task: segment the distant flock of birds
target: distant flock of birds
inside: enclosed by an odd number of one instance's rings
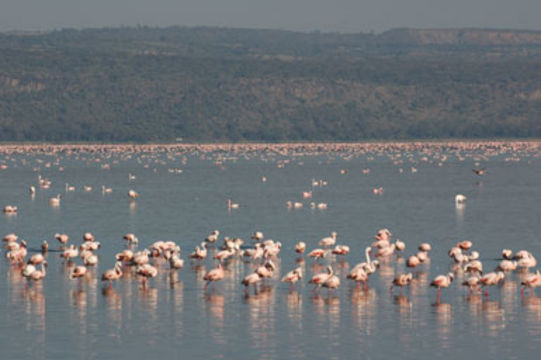
[[[513,255],[512,251],[507,249],[502,251],[502,259],[494,271],[485,273],[477,251],[472,250],[472,241],[460,241],[447,252],[455,265],[455,271],[461,270],[469,275],[461,284],[469,289],[470,293],[479,292],[484,288],[486,297],[490,287],[499,285],[505,278],[507,273],[525,268],[521,283],[521,295],[527,287],[533,289],[541,285],[541,275],[539,271],[530,274],[529,269],[536,267],[537,263],[535,257],[528,251],[522,250]],[[257,231],[250,237],[256,242],[251,246],[245,246],[242,239],[225,237],[221,249],[216,249],[213,256],[218,265],[204,274],[205,292],[208,285],[218,282],[227,276],[222,263],[234,256],[238,256],[255,265],[255,271],[244,277],[241,282],[247,293],[252,286],[257,293],[257,285],[273,276],[276,269],[275,263],[280,253],[282,244],[269,239],[265,240],[262,232]],[[156,277],[161,267],[152,264],[151,259],[164,259],[173,271],[183,268],[184,260],[180,258],[181,251],[180,246],[172,241],[156,241],[147,248],[139,251],[134,250],[138,244],[138,238],[132,233],[123,236],[129,246],[115,255],[115,264],[113,268],[105,271],[100,278],[112,288],[113,282],[121,278],[127,269],[134,269],[134,273],[141,279],[143,287],[147,287],[149,279]],[[370,276],[377,272],[380,264],[405,251],[406,245],[402,240],[391,241],[392,233],[387,229],[380,229],[375,236],[375,241],[365,249],[365,259],[350,270],[346,278],[356,283],[359,290],[362,284],[368,289]],[[18,236],[12,233],[4,236],[6,257],[16,268],[20,268],[21,274],[30,282],[41,282],[47,275],[47,255],[50,246],[46,240],[42,242],[40,251],[29,256],[26,240],[18,241]],[[98,264],[96,252],[100,249],[100,244],[91,233],[85,233],[81,245],[69,244],[69,235],[60,233],[54,235],[61,247],[60,257],[73,265],[69,277],[74,280],[85,277],[89,268]],[[318,261],[330,255],[343,256],[350,252],[349,246],[336,244],[338,233],[332,232],[331,236],[322,238],[319,242],[319,248],[312,249],[306,255],[314,261]],[[321,288],[327,288],[331,292],[340,287],[341,281],[330,264],[325,270],[312,276],[308,282],[314,286],[312,292],[319,292]],[[209,254],[207,248],[216,246],[219,240],[220,231],[215,230],[187,256],[192,261],[198,263],[206,259]],[[405,263],[408,268],[414,268],[429,260],[429,253],[432,249],[430,244],[421,242],[416,253],[408,257]],[[455,277],[454,271],[435,277],[430,285],[437,288],[436,298],[439,303],[442,289],[450,287]],[[408,287],[414,278],[413,273],[399,273],[393,280],[390,291],[397,287],[401,289]],[[296,267],[281,278],[282,282],[289,283],[292,289],[303,277],[302,267]],[[300,242],[295,245],[295,252],[302,256],[306,253],[307,246],[305,242]],[[83,261],[79,266],[73,263],[78,257]],[[375,252],[375,260],[369,257]]]

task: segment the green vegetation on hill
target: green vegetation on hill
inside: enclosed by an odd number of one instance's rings
[[[466,29],[454,30],[425,30],[399,29],[380,34],[299,33],[282,31],[210,28],[141,28],[127,28],[56,31],[44,34],[0,34],[0,141],[172,141],[177,138],[193,141],[231,141],[340,140],[457,137],[541,137],[541,32]]]

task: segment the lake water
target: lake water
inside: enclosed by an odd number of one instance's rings
[[[539,144],[533,143],[522,149],[510,148],[436,149],[401,150],[394,147],[337,152],[279,153],[275,150],[202,152],[198,150],[121,152],[2,153],[0,163],[8,167],[0,171],[0,205],[18,205],[18,215],[0,215],[1,234],[14,232],[27,241],[31,250],[38,250],[42,240],[47,240],[53,249],[59,249],[54,233],[69,233],[71,243],[81,244],[83,232],[91,231],[101,243],[99,264],[81,284],[68,278],[70,267],[53,251],[48,253],[48,273],[43,282],[28,286],[19,269],[5,259],[0,262],[0,343],[3,359],[103,359],[120,358],[253,359],[446,358],[535,358],[541,345],[541,295],[520,295],[520,274],[509,274],[502,287],[492,289],[489,298],[470,294],[460,284],[464,276],[460,271],[451,287],[443,290],[440,304],[429,282],[437,275],[449,272],[453,264],[446,252],[458,241],[469,239],[480,254],[486,272],[496,267],[503,248],[530,250],[536,256],[541,255],[539,204],[541,197],[541,168]],[[240,237],[251,246],[250,235],[256,230],[283,244],[275,276],[259,293],[246,295],[240,281],[255,268],[237,257],[226,263],[226,278],[205,292],[202,275],[216,264],[210,257],[198,266],[186,257],[215,228],[224,236]],[[414,269],[415,280],[409,290],[388,292],[394,274],[406,271],[403,258],[390,257],[371,278],[369,291],[359,290],[345,278],[349,269],[364,259],[364,250],[380,228],[387,228],[407,245],[405,256],[413,254],[420,242],[432,243],[431,262]],[[173,240],[181,246],[185,267],[174,273],[162,261],[158,275],[144,289],[129,270],[111,289],[100,282],[102,272],[114,266],[114,255],[127,246],[121,236],[130,232],[137,234],[140,250],[157,240]],[[309,251],[333,231],[337,231],[337,243],[351,246],[351,252],[342,259],[330,257],[314,262],[307,258],[301,263],[306,275],[293,292],[278,279],[296,266],[295,242],[306,241]],[[314,294],[307,280],[330,263],[343,281],[338,291]],[[34,197],[29,194],[29,185],[37,186],[38,174],[53,181],[50,189],[38,189]],[[467,203],[459,209],[453,199],[459,193],[467,195]],[[49,198],[62,193],[61,206],[49,207]],[[310,201],[328,203],[327,210],[310,209]],[[287,209],[286,201],[302,201],[303,209]],[[134,188],[141,196],[131,202],[126,193]],[[227,211],[227,198],[239,204],[239,208]],[[471,169],[487,167],[485,176],[476,176]],[[313,199],[302,199],[302,191],[313,190]],[[311,186],[312,180],[326,180],[327,186]],[[111,194],[101,193],[102,184],[113,189]],[[372,189],[383,187],[383,195],[374,195]],[[65,192],[65,183],[75,186],[75,191]],[[93,192],[83,192],[83,185],[93,186]]]

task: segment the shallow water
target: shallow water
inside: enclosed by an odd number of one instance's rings
[[[520,274],[511,274],[501,288],[492,289],[488,299],[469,293],[459,285],[464,275],[459,273],[451,288],[443,290],[441,302],[436,304],[435,290],[427,285],[437,275],[447,273],[453,264],[446,252],[459,240],[470,239],[480,254],[486,272],[495,268],[503,248],[531,250],[536,257],[541,253],[539,209],[541,168],[538,153],[506,153],[486,157],[480,152],[463,152],[457,157],[454,152],[443,153],[449,157],[440,167],[441,153],[402,152],[350,155],[337,153],[291,156],[265,153],[235,154],[113,154],[106,158],[97,154],[62,154],[57,158],[42,154],[2,156],[0,161],[9,167],[0,171],[0,205],[18,205],[18,215],[0,215],[0,228],[4,235],[15,231],[35,251],[46,238],[54,249],[60,247],[53,237],[58,231],[71,235],[71,242],[80,243],[84,232],[91,231],[101,243],[100,263],[82,283],[68,279],[69,268],[55,251],[48,253],[48,274],[43,282],[29,286],[7,259],[0,262],[0,345],[6,359],[85,359],[158,357],[228,359],[379,358],[393,356],[424,359],[475,356],[482,358],[533,358],[541,342],[541,296],[520,296]],[[187,255],[215,228],[224,236],[241,237],[250,246],[250,234],[257,230],[283,244],[276,276],[257,293],[246,295],[239,281],[255,267],[236,258],[226,264],[226,279],[204,292],[202,275],[215,264],[210,258],[198,266],[188,261]],[[369,291],[358,290],[344,278],[350,268],[364,259],[364,248],[371,243],[378,229],[386,227],[407,244],[405,256],[414,253],[420,241],[432,243],[431,261],[414,270],[415,280],[409,291],[389,293],[390,282],[397,273],[406,271],[403,258],[389,258],[371,279]],[[159,239],[179,242],[186,267],[174,273],[162,262],[158,276],[144,289],[129,271],[111,290],[98,281],[102,273],[114,265],[114,254],[126,248],[122,236],[130,231],[138,235],[140,249]],[[309,250],[332,231],[338,232],[338,243],[351,246],[351,251],[344,259],[328,257],[323,261],[304,260],[305,279],[292,291],[278,279],[296,266],[295,242],[306,241]],[[307,279],[330,263],[342,280],[341,288],[329,295],[326,290],[314,295]],[[37,184],[38,174],[53,181],[51,189],[39,189],[32,198],[27,187]],[[453,199],[458,192],[468,196],[466,205],[457,209]],[[50,208],[48,199],[62,193],[61,207]],[[326,210],[310,209],[309,201],[329,203]],[[302,209],[286,209],[287,200],[304,202]],[[470,169],[487,166],[488,174],[479,178]],[[128,200],[127,190],[133,188],[141,194],[135,202]],[[241,207],[228,212],[225,203],[229,197]],[[328,181],[326,186],[311,187],[312,179]],[[313,190],[313,199],[302,200],[302,191]],[[101,194],[101,185],[113,187],[113,194]],[[75,186],[75,192],[64,192],[66,182]],[[371,189],[382,186],[383,195],[374,195]],[[91,192],[83,192],[83,185],[94,186]],[[128,181],[128,173],[137,175],[136,181]],[[167,169],[182,169],[183,173],[173,173]],[[110,169],[101,169],[104,163],[110,164]],[[506,161],[517,156],[521,161]],[[370,167],[369,175],[361,172]]]

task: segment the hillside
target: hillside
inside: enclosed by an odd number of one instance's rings
[[[64,30],[41,34],[0,34],[0,141],[171,141],[180,137],[188,141],[241,140],[281,141],[288,140],[339,140],[458,137],[540,137],[541,131],[541,32],[484,29],[399,29],[377,34],[299,33],[283,31],[210,28],[138,28]]]

